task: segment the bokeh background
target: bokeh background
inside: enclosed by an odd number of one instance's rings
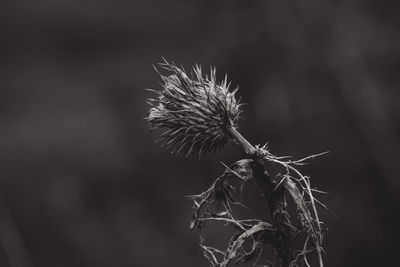
[[[192,204],[184,197],[204,190],[224,169],[220,162],[231,163],[245,156],[239,148],[229,147],[204,159],[176,159],[154,142],[158,134],[150,132],[144,120],[149,108],[145,99],[152,96],[145,88],[160,88],[159,79],[152,66],[164,57],[188,69],[197,62],[204,67],[217,66],[220,79],[226,72],[235,86],[240,85],[239,95],[246,104],[244,118],[240,123],[241,132],[254,144],[269,141],[271,151],[278,155],[291,155],[297,158],[328,150],[329,154],[315,160],[302,170],[311,176],[313,185],[331,193],[321,198],[338,217],[322,212],[329,226],[328,266],[398,266],[399,239],[400,167],[400,90],[400,17],[393,1],[364,0],[242,1],[235,0],[215,1],[176,0],[100,1],[38,1],[17,0],[0,3],[0,265],[13,267],[124,266],[207,266],[197,245],[197,235],[188,229]]]

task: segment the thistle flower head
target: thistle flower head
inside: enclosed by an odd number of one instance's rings
[[[227,76],[220,84],[216,80],[216,72],[215,68],[211,68],[210,74],[204,76],[200,66],[195,66],[189,76],[182,67],[181,69],[173,63],[164,62],[158,65],[170,74],[165,76],[158,72],[162,80],[162,89],[159,91],[150,90],[157,93],[157,97],[149,101],[152,107],[147,118],[151,128],[161,128],[165,129],[161,136],[160,140],[174,153],[181,156],[188,156],[192,154],[198,154],[200,157],[207,152],[216,150],[223,147],[226,143],[233,142],[231,134],[231,130],[237,127],[237,121],[241,112],[240,108],[241,104],[236,100],[235,95],[237,88],[233,91],[228,90],[230,85],[227,81]]]

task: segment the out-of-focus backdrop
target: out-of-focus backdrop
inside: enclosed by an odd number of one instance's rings
[[[239,95],[246,104],[240,131],[254,144],[269,141],[269,147],[274,154],[300,157],[329,150],[330,154],[314,160],[302,170],[311,176],[313,185],[331,193],[321,198],[338,217],[322,212],[329,226],[328,266],[398,266],[400,193],[399,161],[400,141],[400,33],[400,17],[393,1],[316,1],[237,1],[151,0],[129,1],[37,1],[17,0],[0,3],[0,265],[13,267],[124,266],[206,266],[197,244],[197,235],[188,229],[192,205],[184,196],[201,192],[224,169],[220,162],[231,163],[245,156],[239,148],[229,147],[202,160],[176,158],[153,142],[158,134],[150,132],[144,120],[149,108],[145,99],[153,95],[144,88],[158,89],[160,81],[152,66],[164,57],[188,69],[197,62],[206,68],[216,65],[220,79],[226,73],[235,86],[240,85]]]

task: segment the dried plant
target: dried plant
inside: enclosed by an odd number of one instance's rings
[[[315,198],[314,194],[323,192],[312,188],[309,177],[303,175],[297,168],[321,153],[293,161],[288,157],[279,157],[272,154],[266,146],[252,145],[239,133],[237,123],[241,110],[241,104],[235,97],[236,89],[232,91],[226,77],[222,83],[217,82],[215,68],[211,68],[210,75],[203,75],[201,68],[197,65],[189,75],[182,68],[165,61],[158,66],[167,73],[166,77],[156,68],[162,79],[162,87],[161,91],[151,90],[157,94],[156,98],[149,101],[152,107],[147,118],[151,128],[160,128],[165,129],[160,139],[172,152],[180,156],[199,155],[222,148],[226,143],[242,145],[249,158],[237,161],[229,167],[225,165],[225,172],[215,180],[209,188],[200,194],[191,196],[194,210],[190,228],[200,230],[200,246],[210,265],[221,267],[253,261],[253,267],[259,263],[262,250],[269,245],[275,255],[271,262],[276,266],[310,266],[309,257],[315,256],[320,267],[324,266],[323,257],[326,240],[326,229],[318,214],[317,204],[327,208]],[[269,209],[271,221],[265,222],[258,218],[240,219],[234,214],[234,207],[244,207],[243,203],[237,197],[238,193],[242,194],[243,186],[249,182],[254,182],[260,189]],[[210,223],[221,223],[232,228],[234,233],[226,249],[223,250],[207,245],[204,235],[205,230]],[[274,175],[269,174],[272,168]],[[289,209],[292,205],[296,209]]]
[[[211,70],[210,76],[203,77],[200,66],[196,66],[193,70],[192,76],[189,78],[186,73],[175,65],[166,62],[159,65],[171,74],[167,76],[160,75],[163,81],[163,90],[159,91],[154,91],[158,94],[158,98],[150,100],[153,106],[150,111],[148,119],[152,128],[165,128],[168,130],[162,134],[161,140],[176,154],[186,156],[197,153],[200,156],[207,152],[220,148],[228,142],[234,140],[230,133],[231,129],[237,128],[236,124],[240,113],[240,104],[235,98],[235,91],[230,92],[226,77],[222,83],[217,84],[215,69]]]

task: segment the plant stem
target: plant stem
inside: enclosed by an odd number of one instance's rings
[[[278,237],[275,243],[277,253],[283,267],[289,267],[293,256],[290,230],[287,226],[290,222],[286,214],[287,214],[284,197],[284,191],[279,190],[274,192],[272,183],[269,176],[265,175],[265,167],[263,163],[255,160],[255,166],[253,166],[255,170],[255,178],[267,201],[271,215],[271,217],[274,227],[276,227],[279,238]],[[236,128],[231,127],[230,132],[243,148],[247,154],[253,157],[261,156],[259,150],[244,138]]]
[[[244,149],[246,153],[252,156],[253,156],[257,153],[257,149],[241,135],[239,131],[237,131],[237,129],[233,127],[231,127],[230,126],[229,131],[232,135],[239,143]]]

